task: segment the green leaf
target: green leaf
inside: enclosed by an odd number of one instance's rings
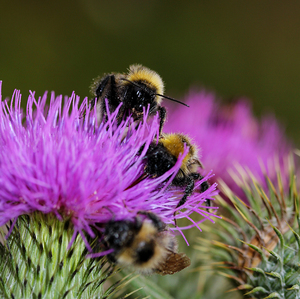
[[[269,291],[262,287],[256,287],[254,288],[249,292],[244,295],[248,295],[256,293],[269,293]]]
[[[273,298],[281,298],[283,297],[278,294],[279,293],[274,292],[269,295],[270,296],[264,297],[264,299]]]
[[[176,299],[173,297],[148,278],[144,276],[137,276],[130,284],[133,288],[134,289],[140,289],[138,293],[144,296],[149,296],[149,298],[154,299]]]

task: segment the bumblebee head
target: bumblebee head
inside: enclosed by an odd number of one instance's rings
[[[160,104],[162,100],[161,96],[157,95],[158,94],[163,95],[164,91],[164,84],[161,77],[154,71],[153,71],[146,67],[136,64],[138,65],[132,65],[129,67],[129,71],[126,79],[138,85],[136,87],[140,86],[140,89],[144,89],[145,91],[152,92],[155,96],[155,101],[159,104]]]
[[[142,114],[144,109],[150,105],[150,111],[152,112],[156,111],[162,100],[161,96],[164,91],[164,85],[162,80],[160,76],[155,72],[141,65],[131,65],[128,74],[121,79],[123,88],[123,100],[125,107],[129,107],[133,114]]]
[[[155,72],[146,67],[136,64],[138,65],[131,65],[129,68],[128,74],[119,80],[123,82],[123,101],[126,107],[130,107],[131,112],[138,114],[142,114],[144,107],[147,108],[150,104],[150,114],[156,112],[161,104],[163,98],[179,103],[188,107],[188,105],[170,97],[164,95],[164,84],[161,77]]]

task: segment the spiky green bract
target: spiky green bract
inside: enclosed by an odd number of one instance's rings
[[[231,279],[237,284],[236,290],[240,290],[246,298],[267,298],[300,299],[300,266],[299,195],[297,190],[295,172],[291,157],[289,162],[290,180],[288,186],[283,186],[279,170],[277,184],[273,185],[269,179],[265,178],[268,186],[268,190],[262,188],[250,173],[251,181],[247,180],[246,172],[241,171],[235,178],[247,197],[250,204],[248,205],[241,201],[224,183],[220,183],[220,187],[226,196],[232,201],[232,206],[219,197],[217,199],[222,207],[225,216],[217,221],[217,225],[211,228],[211,238],[217,239],[211,242],[201,239],[199,249],[210,253],[211,266],[218,269],[218,272]]]
[[[73,298],[110,298],[121,286],[123,282],[118,282],[110,288],[104,291],[103,285],[106,280],[116,272],[112,266],[106,262],[106,257],[90,259],[86,259],[87,249],[79,233],[69,249],[68,247],[74,232],[72,224],[69,220],[60,221],[51,214],[43,214],[39,212],[35,212],[29,216],[24,215],[19,217],[7,241],[0,245],[0,271],[1,275],[0,282],[0,298],[64,298],[68,299]]]

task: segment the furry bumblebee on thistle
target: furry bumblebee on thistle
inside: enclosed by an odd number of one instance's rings
[[[137,123],[143,119],[145,111],[149,109],[148,116],[159,115],[159,136],[150,145],[144,157],[144,167],[143,174],[131,187],[147,177],[153,178],[162,176],[174,166],[187,147],[187,153],[182,162],[179,170],[173,179],[171,185],[184,188],[184,194],[177,205],[174,215],[179,208],[185,204],[189,197],[194,191],[195,182],[203,179],[197,168],[203,168],[198,156],[198,149],[192,142],[190,138],[182,134],[164,134],[163,129],[167,113],[166,108],[161,105],[163,98],[179,103],[188,107],[185,103],[164,95],[164,84],[160,76],[155,72],[141,65],[131,65],[127,74],[111,73],[95,79],[91,86],[91,91],[94,97],[91,102],[92,107],[96,106],[98,121],[107,121],[108,117],[106,104],[107,100],[108,112],[113,112],[119,107],[117,118],[118,123],[130,116]],[[177,253],[177,243],[175,238],[171,233],[166,224],[162,222],[158,216],[150,212],[140,211],[134,220],[110,221],[106,224],[104,234],[104,249],[113,249],[112,253],[108,254],[108,258],[113,262],[124,266],[128,266],[143,274],[158,273],[162,275],[176,273],[190,265],[190,259],[183,253]],[[208,181],[200,183],[200,192],[205,192],[209,187]],[[210,200],[206,200],[206,204],[210,207]]]

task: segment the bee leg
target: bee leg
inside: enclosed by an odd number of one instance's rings
[[[117,96],[116,85],[115,76],[113,75],[107,75],[106,77],[102,79],[97,88],[95,91],[96,97],[94,100],[94,103],[92,103],[92,109],[96,103],[96,99],[99,101],[99,106],[101,110],[101,120],[107,121],[107,114],[106,103],[105,99],[109,100],[108,101],[108,106],[111,107],[117,107],[119,103],[119,100]],[[108,112],[114,112],[112,111],[114,110],[110,111]]]
[[[110,80],[113,75],[109,75],[105,77],[100,81],[100,82],[95,91],[96,96],[97,98],[101,97],[105,89],[109,83]]]
[[[159,232],[167,230],[166,229],[166,224],[163,222],[161,220],[157,215],[151,212],[145,211],[139,211],[138,214],[141,214],[146,216],[151,220],[153,224],[157,229]]]
[[[115,218],[115,214],[111,209],[106,206],[103,206],[103,209],[105,209],[109,211],[110,212],[112,216],[112,220],[116,219]]]
[[[159,128],[159,137],[161,136],[162,132],[163,126],[166,120],[166,116],[167,112],[165,107],[159,106],[158,110],[159,112],[160,123]]]
[[[201,193],[205,192],[210,186],[208,182],[206,181],[202,183],[200,187]],[[192,173],[191,176],[196,180],[202,180],[204,177],[198,173]],[[206,205],[207,207],[211,207],[212,206],[211,201],[212,200],[206,199]],[[209,210],[208,208],[207,210]]]
[[[100,121],[102,121],[105,116],[105,112],[106,110],[104,98],[102,98],[102,96],[109,83],[110,79],[111,76],[109,75],[104,78],[101,81],[95,91],[96,96],[91,102],[91,108],[93,108],[96,104],[97,101],[98,105],[96,105],[100,107],[101,118]],[[109,98],[108,93],[106,90],[106,98],[110,99]]]
[[[177,208],[183,205],[186,201],[188,196],[190,196],[192,194],[194,187],[194,178],[193,180],[192,176],[186,176],[185,179],[187,182],[186,188],[184,193],[185,193],[184,195],[179,202],[176,207]],[[175,218],[174,220],[175,224],[175,226],[177,226],[177,222]],[[174,213],[174,217],[175,217],[176,213],[175,211]]]

